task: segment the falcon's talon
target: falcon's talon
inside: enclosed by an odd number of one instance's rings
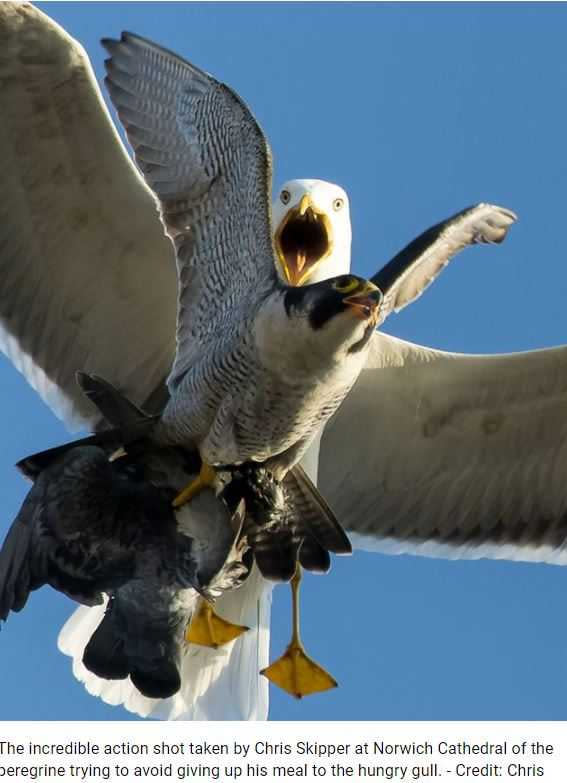
[[[202,463],[199,475],[194,479],[176,496],[172,502],[173,508],[178,508],[187,503],[197,494],[206,488],[214,486],[216,475],[215,469],[205,463]]]
[[[209,647],[215,648],[228,643],[239,637],[243,633],[249,630],[249,627],[233,623],[222,618],[215,612],[210,602],[202,600],[198,609],[193,615],[190,623],[186,630],[185,637],[187,642]]]
[[[322,692],[338,686],[336,680],[321,666],[306,654],[305,649],[300,639],[299,626],[299,587],[301,580],[301,568],[298,563],[295,574],[290,583],[292,591],[293,628],[291,641],[281,657],[260,672],[277,686],[299,699],[306,695],[318,692]]]

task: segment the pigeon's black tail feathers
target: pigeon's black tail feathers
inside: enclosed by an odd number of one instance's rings
[[[179,691],[181,684],[180,674],[177,665],[171,660],[164,660],[158,668],[146,671],[142,668],[133,668],[130,675],[133,684],[142,694],[148,698],[162,699],[169,698]]]
[[[37,519],[41,511],[39,492],[34,487],[28,494],[4,541],[0,554],[0,620],[5,620],[11,611],[20,611],[25,605],[30,592],[45,583],[45,565],[39,543],[35,541],[35,533],[37,529]]]
[[[150,416],[139,408],[111,384],[100,377],[82,372],[77,372],[76,376],[78,384],[86,396],[96,407],[110,426],[121,431],[124,445],[142,439],[149,435],[154,424],[156,416]]]
[[[120,680],[130,676],[135,687],[146,697],[163,699],[172,696],[179,690],[181,683],[178,665],[178,652],[184,626],[164,622],[145,626],[143,605],[137,611],[129,602],[121,608],[119,596],[110,600],[103,619],[87,644],[83,656],[83,663],[88,670],[99,677],[111,680]]]
[[[83,663],[88,670],[97,676],[104,679],[115,680],[125,679],[131,673],[127,657],[124,650],[124,642],[116,628],[116,622],[112,610],[112,600],[110,600],[102,620],[92,635],[83,653]]]

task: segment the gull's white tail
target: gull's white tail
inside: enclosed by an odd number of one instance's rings
[[[141,695],[128,679],[120,681],[104,680],[89,672],[82,663],[83,650],[103,615],[105,607],[79,607],[61,630],[58,641],[59,650],[73,659],[73,674],[82,682],[89,693],[112,705],[121,705],[133,713],[169,720],[266,720],[268,711],[268,681],[259,675],[259,671],[268,665],[271,600],[272,584],[263,579],[255,567],[250,576],[241,588],[223,596],[216,602],[216,609],[221,616],[235,623],[246,625],[251,629],[233,642],[216,650],[188,644],[181,668],[182,687],[176,695],[164,700],[149,699]]]

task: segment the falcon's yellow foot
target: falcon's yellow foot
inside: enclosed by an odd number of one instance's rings
[[[302,644],[292,641],[280,658],[260,673],[265,676],[272,682],[298,699],[309,694],[328,690],[338,685],[331,675],[306,654]]]
[[[212,606],[209,602],[202,600],[197,611],[192,618],[185,635],[186,641],[204,646],[216,648],[233,640],[249,629],[247,626],[235,624],[225,620],[216,614]]]
[[[178,508],[187,503],[197,494],[205,488],[213,486],[215,481],[216,475],[215,469],[205,463],[202,463],[199,475],[186,486],[175,498],[172,503],[173,507]]]
[[[307,655],[300,638],[299,625],[299,587],[301,579],[301,568],[298,563],[294,577],[291,581],[292,597],[293,627],[291,641],[283,655],[275,662],[260,672],[276,685],[297,698],[313,693],[320,692],[336,687],[337,683],[329,673]]]

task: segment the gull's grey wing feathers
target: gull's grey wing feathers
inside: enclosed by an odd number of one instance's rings
[[[0,178],[0,348],[69,427],[94,426],[99,417],[74,380],[78,369],[99,374],[109,380],[141,405],[171,369],[175,345],[176,278],[173,252],[159,220],[155,199],[128,156],[111,121],[87,57],[81,46],[38,9],[26,3],[0,2],[0,142],[3,166]],[[148,313],[152,314],[152,329],[147,329]]]
[[[468,356],[429,350],[376,332],[367,364],[353,389],[325,431],[321,442],[318,485],[350,536],[354,546],[385,552],[474,559],[483,557],[567,564],[567,350],[567,346],[516,354],[489,356]]]
[[[380,312],[380,323],[393,311],[398,311],[418,298],[435,279],[454,256],[469,245],[480,243],[501,243],[505,238],[509,228],[518,218],[513,212],[505,208],[488,204],[480,204],[465,209],[449,218],[431,227],[416,238],[397,254],[371,279],[385,293]]]
[[[176,55],[138,36],[123,32],[121,41],[105,40],[103,44],[111,56],[106,62],[108,91],[134,151],[136,162],[160,202],[162,221],[176,248],[179,288],[176,359],[169,382],[174,384],[193,362],[209,336],[230,325],[233,318],[239,318],[277,284],[271,233],[271,163],[269,147],[263,133],[243,101],[229,88]]]

